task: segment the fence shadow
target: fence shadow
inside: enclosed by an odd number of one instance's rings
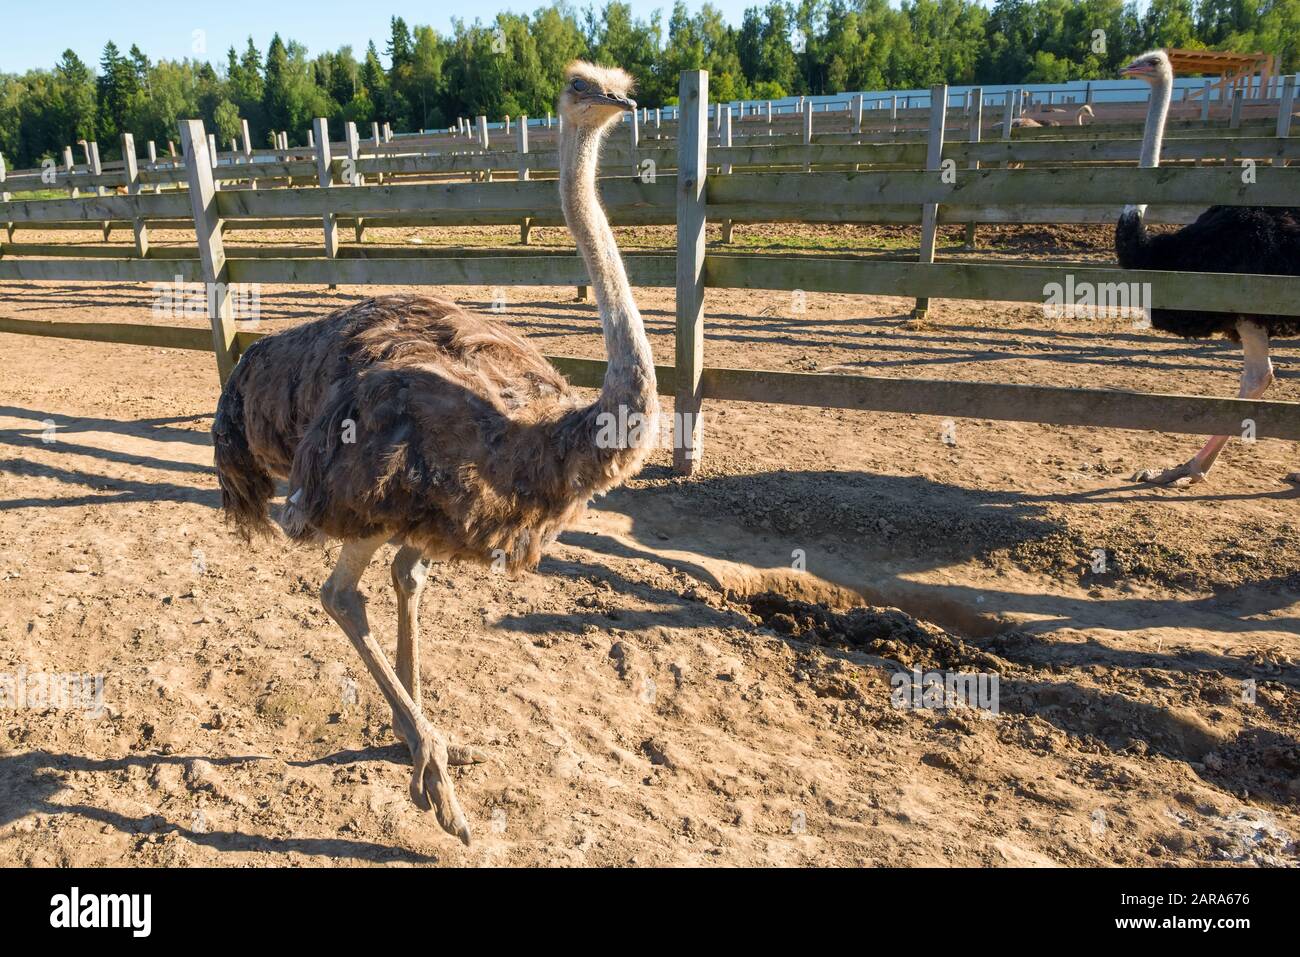
[[[57,818],[75,815],[130,835],[176,833],[193,844],[224,852],[295,853],[378,863],[397,862],[436,863],[439,858],[394,846],[344,838],[278,837],[257,835],[235,830],[208,830],[191,821],[186,824],[167,820],[160,812],[135,816],[83,803],[65,803],[58,798],[74,793],[59,780],[61,775],[70,772],[113,774],[134,767],[150,768],[167,764],[187,767],[198,759],[219,767],[268,760],[258,756],[160,755],[130,755],[122,758],[96,759],[74,754],[38,750],[17,754],[0,755],[0,779],[8,783],[0,807],[0,827],[34,813]],[[318,761],[302,763],[347,763],[377,760],[392,748],[345,751]]]

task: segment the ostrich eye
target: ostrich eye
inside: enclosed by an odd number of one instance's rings
[[[576,77],[572,82],[571,86],[575,92],[583,93],[587,91],[589,84],[584,80]]]

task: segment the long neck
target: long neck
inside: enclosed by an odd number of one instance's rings
[[[1162,74],[1152,86],[1138,166],[1145,168],[1157,168],[1159,163],[1162,141],[1168,115],[1172,92],[1171,78]],[[1146,205],[1128,205],[1123,212],[1127,215],[1134,212],[1139,219],[1145,215]]]
[[[599,201],[596,185],[596,173],[604,131],[566,122],[560,140],[560,193],[565,219],[586,264],[598,306],[608,362],[598,407],[615,412],[623,405],[628,411],[657,416],[657,391],[651,350],[609,222]]]

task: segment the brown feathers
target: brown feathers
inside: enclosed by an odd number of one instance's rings
[[[413,296],[375,298],[256,343],[243,356],[222,397],[214,427],[218,473],[228,517],[248,533],[268,529],[267,507],[275,477],[289,480],[282,525],[293,540],[363,538],[382,533],[422,548],[430,557],[460,558],[512,568],[535,566],[543,546],[575,519],[590,498],[620,482],[645,457],[643,449],[599,449],[595,440],[598,406],[581,407],[560,375],[532,345],[503,325],[442,300]]]

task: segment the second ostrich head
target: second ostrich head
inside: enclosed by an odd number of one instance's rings
[[[614,67],[602,67],[583,61],[575,61],[566,68],[563,88],[559,96],[558,111],[566,123],[578,126],[604,128],[616,120],[624,111],[636,110],[636,102],[629,97],[634,85],[634,79],[624,70]]]
[[[1142,79],[1154,86],[1162,82],[1173,82],[1173,69],[1167,53],[1160,49],[1147,52],[1137,57],[1127,66],[1120,71],[1121,76]]]
[[[1140,167],[1151,168],[1159,165],[1160,150],[1174,85],[1174,70],[1165,50],[1153,50],[1139,56],[1121,71],[1122,76],[1142,79],[1152,85],[1139,162]],[[1140,216],[1146,207],[1134,207]]]

